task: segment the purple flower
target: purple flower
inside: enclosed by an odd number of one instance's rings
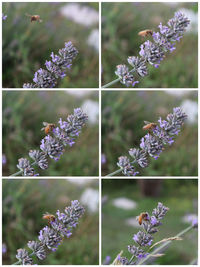
[[[102,165],[106,163],[106,155],[105,154],[101,154],[101,163]]]
[[[144,233],[146,232],[139,231],[138,233],[133,236],[133,240],[140,246],[149,246],[151,245],[153,241],[153,237],[149,234]]]
[[[4,22],[7,18],[7,15],[4,15],[4,13],[2,13],[2,19]]]
[[[117,67],[117,71],[116,69],[115,73],[120,79],[120,81],[123,85],[124,83],[127,87],[132,86],[133,88],[135,84],[139,83],[139,81],[136,81],[134,78],[133,74],[130,72],[129,71],[128,67],[125,65],[118,65]]]
[[[169,20],[166,26],[160,23],[158,27],[160,32],[153,32],[152,36],[153,40],[152,42],[148,40],[143,43],[140,47],[139,57],[132,56],[128,57],[127,61],[131,65],[132,69],[131,70],[125,65],[118,65],[115,74],[120,78],[120,82],[128,86],[132,85],[133,87],[137,82],[133,74],[135,72],[142,77],[148,75],[147,64],[148,63],[156,68],[158,68],[161,62],[165,57],[165,53],[169,52],[172,53],[175,49],[175,42],[181,39],[185,30],[190,22],[188,18],[186,18],[184,14],[180,12],[176,12],[173,18]]]
[[[7,162],[7,159],[5,154],[2,154],[2,163],[4,166]]]
[[[49,226],[45,226],[39,233],[38,240],[40,241],[29,241],[27,244],[30,249],[33,252],[29,255],[27,250],[23,249],[18,249],[16,257],[22,265],[32,265],[33,263],[32,255],[35,254],[39,260],[44,260],[47,256],[47,250],[56,251],[65,236],[68,237],[72,235],[72,228],[79,223],[78,221],[84,213],[84,209],[81,205],[78,200],[73,200],[75,201],[71,201],[71,206],[65,208],[65,213],[57,212],[57,218],[55,215],[55,220],[49,222]]]
[[[65,47],[59,50],[58,55],[54,55],[52,51],[51,56],[52,61],[46,61],[45,64],[46,69],[44,69],[40,68],[37,72],[35,72],[33,80],[34,84],[26,83],[23,86],[23,88],[52,88],[56,86],[57,85],[57,81],[60,77],[62,79],[66,76],[66,72],[71,66],[71,64],[73,60],[77,55],[78,53],[77,49],[73,46],[72,42],[67,42],[69,43],[65,43]]]
[[[31,165],[29,160],[23,158],[19,159],[19,163],[17,166],[23,173],[24,176],[35,176],[40,174],[36,174],[32,166],[33,165],[37,165],[43,170],[48,168],[48,163],[47,156],[57,161],[59,160],[64,151],[64,147],[68,145],[71,147],[75,143],[75,139],[81,132],[82,128],[88,120],[88,116],[80,108],[76,108],[73,113],[66,118],[66,121],[64,121],[60,118],[59,122],[59,126],[52,129],[47,136],[44,137],[41,141],[40,150],[30,150],[29,155],[34,161]]]
[[[127,157],[126,156],[122,156],[120,157],[119,157],[117,165],[122,169],[122,173],[127,176],[135,176],[139,173],[137,172],[136,172],[134,168],[131,164],[131,163]]]
[[[129,155],[135,160],[131,162],[128,157],[124,156],[119,157],[119,160],[117,164],[121,169],[123,174],[129,176],[134,176],[138,174],[135,168],[134,164],[138,164],[141,168],[145,168],[149,165],[148,159],[148,155],[156,160],[164,150],[164,145],[172,145],[174,142],[174,136],[179,133],[183,124],[187,117],[187,115],[182,111],[180,107],[175,107],[172,114],[168,114],[166,120],[159,119],[152,129],[141,139],[140,146],[141,149],[131,148],[129,151]]]
[[[157,159],[163,150],[163,144],[161,140],[156,138],[150,134],[148,132],[148,134],[144,136],[145,137],[141,139],[140,147],[152,157],[155,159]]]
[[[2,254],[5,254],[7,251],[7,247],[5,243],[2,243]]]

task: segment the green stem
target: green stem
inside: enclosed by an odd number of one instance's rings
[[[11,265],[17,265],[21,263],[21,260],[18,261]],[[36,254],[34,253],[36,252],[33,252],[29,255],[28,256],[30,257]]]
[[[109,176],[114,176],[114,175],[119,173],[124,169],[122,168],[121,168],[105,176],[111,177]]]
[[[151,256],[156,254],[165,247],[172,242],[171,240],[166,242],[165,243],[156,249],[150,254],[145,258],[138,263],[136,264],[141,265],[148,260]],[[183,235],[187,232],[193,228],[192,224],[191,226],[188,227],[176,235],[176,237],[179,237]]]
[[[10,177],[21,175],[20,174],[24,171],[22,170],[19,171],[9,176]],[[37,161],[33,162],[30,166],[32,166],[36,165],[36,162]]]
[[[102,88],[106,88],[109,87],[114,84],[120,81],[120,78],[118,78],[110,82],[103,86],[102,87]]]

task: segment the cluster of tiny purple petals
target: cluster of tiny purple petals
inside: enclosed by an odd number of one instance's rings
[[[168,21],[167,26],[163,25],[160,23],[158,27],[160,32],[152,32],[152,41],[146,40],[140,47],[139,57],[132,56],[128,57],[127,61],[131,65],[133,69],[129,70],[129,68],[125,65],[118,65],[115,74],[120,78],[120,82],[128,87],[129,86],[134,86],[139,81],[135,81],[135,78],[133,74],[135,72],[142,77],[148,75],[147,67],[146,64],[148,63],[156,68],[158,68],[161,62],[165,57],[165,52],[172,52],[176,49],[175,46],[175,42],[181,39],[185,30],[188,26],[190,22],[188,18],[184,14],[180,12],[176,12],[173,18]]]
[[[69,115],[65,122],[60,118],[58,122],[59,126],[53,129],[53,131],[46,136],[41,140],[40,150],[30,150],[29,153],[30,158],[34,160],[34,164],[40,166],[38,167],[44,170],[48,168],[48,163],[47,156],[48,156],[56,161],[59,160],[64,151],[65,146],[72,146],[75,142],[75,138],[78,137],[81,132],[82,127],[84,126],[88,119],[88,116],[79,108],[75,108],[73,114]],[[23,176],[37,176],[40,174],[36,174],[34,169],[31,165],[28,159],[24,158],[20,158],[17,167],[21,171]]]
[[[40,68],[37,72],[35,72],[33,80],[34,83],[25,83],[22,88],[51,88],[55,87],[57,83],[57,79],[61,78],[62,80],[66,75],[66,71],[71,68],[72,63],[73,59],[77,56],[78,52],[78,50],[73,46],[72,42],[67,42],[66,44],[65,42],[65,47],[59,50],[58,55],[54,55],[53,51],[51,54],[51,61],[46,61],[45,64],[46,69],[44,69]]]
[[[129,161],[128,157],[124,156],[120,156],[122,157],[119,157],[117,165],[122,169],[122,173],[126,176],[135,176],[139,173],[137,172],[136,172],[134,168],[131,164],[130,159]]]
[[[65,217],[65,222],[69,221],[74,224],[64,223],[60,220],[59,216],[55,217],[55,221],[51,222],[49,226],[46,226],[39,232],[38,241],[30,241],[26,244],[32,252],[30,255],[26,249],[18,249],[16,257],[21,265],[33,265],[33,259],[30,257],[34,254],[40,260],[44,260],[47,256],[47,251],[56,251],[59,246],[63,240],[64,236],[68,237],[72,235],[72,228],[76,227],[80,218],[81,218],[85,211],[78,200],[71,201],[71,206],[65,208],[65,213],[63,213]],[[67,211],[70,210],[70,213]]]
[[[151,245],[153,241],[153,236],[151,236],[157,232],[158,232],[158,228],[161,224],[160,220],[162,220],[166,214],[169,209],[159,202],[157,206],[153,211],[151,217],[146,211],[146,218],[145,222],[143,219],[142,223],[143,231],[141,230],[136,234],[134,234],[133,239],[136,244],[137,245],[129,245],[128,247],[128,251],[135,257],[135,261],[133,257],[132,258],[132,262],[131,262],[125,257],[118,257],[118,261],[123,265],[136,265],[138,264],[141,258],[145,258],[148,254],[145,250],[145,248],[151,246]]]
[[[127,176],[136,176],[139,172],[135,170],[134,164],[136,163],[142,168],[146,168],[149,164],[148,157],[153,157],[151,158],[157,159],[164,150],[164,145],[172,145],[175,136],[178,135],[184,122],[187,118],[187,115],[182,111],[180,107],[175,107],[177,108],[173,108],[173,113],[167,115],[166,120],[159,119],[157,125],[148,133],[141,139],[140,145],[140,149],[132,148],[129,150],[129,154],[134,161],[130,161],[128,157],[124,156],[120,156],[118,160],[117,166],[121,168],[123,174]]]

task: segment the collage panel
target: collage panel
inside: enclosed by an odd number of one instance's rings
[[[3,167],[3,176],[95,176],[99,176],[99,113],[99,91],[83,90],[49,91],[42,90],[40,91],[17,91],[3,91],[2,101],[3,105],[2,113],[3,129],[2,141],[3,145],[2,149]]]
[[[2,7],[3,16],[2,25],[2,64],[3,68],[2,79],[3,88],[99,88],[99,2],[62,2],[3,2]]]
[[[143,88],[198,88],[198,3],[194,1],[192,2],[140,2],[108,2],[101,3],[102,19],[101,46],[102,72],[102,77],[101,82],[102,88],[124,88],[128,87]]]
[[[4,265],[99,265],[99,184],[97,179],[74,179],[3,179],[2,183],[3,189],[3,196],[2,200],[3,206],[2,212],[3,216],[2,239],[2,261]]]
[[[196,265],[198,257],[198,232],[197,228],[198,210],[198,179],[103,179],[102,182],[102,262],[103,265],[190,265]]]
[[[198,92],[194,90],[134,91],[122,91],[116,90],[114,91],[103,91],[101,100],[102,106],[101,116],[102,126],[101,132],[102,148],[101,168],[103,176],[198,176]]]

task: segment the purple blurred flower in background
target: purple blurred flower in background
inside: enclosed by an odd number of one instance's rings
[[[7,251],[7,247],[5,243],[2,243],[2,254],[5,254]]]
[[[125,65],[118,65],[115,73],[120,79],[121,83],[127,86],[133,86],[139,82],[135,80],[133,73],[136,72],[139,76],[143,77],[148,75],[147,67],[146,64],[148,63],[156,68],[158,68],[161,62],[165,57],[165,52],[172,52],[176,49],[175,46],[175,42],[180,40],[183,36],[183,34],[190,23],[190,21],[184,14],[180,12],[176,12],[173,18],[168,21],[167,26],[160,23],[158,27],[160,32],[153,32],[152,35],[153,41],[146,40],[140,47],[139,57],[132,56],[127,59],[128,63],[132,66],[132,71]]]
[[[102,165],[106,163],[107,159],[106,160],[106,155],[105,154],[101,154],[101,163]]]
[[[7,162],[7,159],[5,154],[2,154],[2,163],[4,166]]]
[[[4,13],[2,13],[2,19],[4,22],[7,18],[7,15],[4,15]]]

